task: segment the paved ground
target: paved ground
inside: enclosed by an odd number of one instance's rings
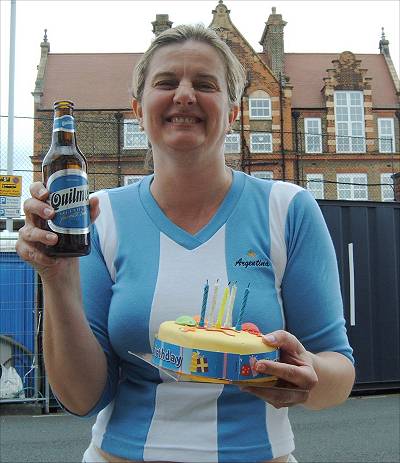
[[[344,405],[332,409],[316,412],[308,411],[300,407],[291,409],[291,419],[296,438],[296,457],[301,463],[311,462],[316,463],[329,462],[396,463],[400,461],[400,394],[382,396],[373,396],[349,399]],[[4,414],[4,407],[0,419],[0,463],[50,462],[59,463],[79,462],[90,437],[90,430],[93,420],[76,418],[62,413],[46,415],[14,415]]]

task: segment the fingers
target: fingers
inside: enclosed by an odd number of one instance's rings
[[[23,208],[28,221],[31,222],[36,223],[34,216],[39,217],[42,219],[46,220],[53,217],[55,212],[54,209],[45,202],[32,197],[28,199],[24,202]]]
[[[35,267],[39,272],[44,268],[53,266],[57,263],[57,259],[53,257],[48,256],[41,251],[37,246],[21,240],[19,239],[16,244],[16,250],[19,256],[25,261],[29,263]]]
[[[269,374],[305,390],[311,390],[317,384],[318,378],[315,371],[311,365],[305,362],[300,365],[296,365],[266,360],[259,360],[256,365],[256,370],[262,374]],[[297,364],[302,361],[297,359]]]
[[[268,345],[275,347],[280,348],[284,350],[294,352],[300,354],[306,351],[304,347],[300,342],[295,336],[288,332],[283,330],[278,330],[271,333],[267,334],[263,336],[263,341]]]
[[[37,243],[41,243],[45,245],[55,245],[58,240],[58,236],[54,233],[35,227],[28,223],[19,230],[19,237],[21,240],[31,244]]]
[[[49,194],[48,190],[47,190],[42,182],[33,182],[30,186],[30,192],[32,196],[33,197],[39,199],[43,201],[46,200]]]

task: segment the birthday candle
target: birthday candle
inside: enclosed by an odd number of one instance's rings
[[[236,326],[236,330],[240,330],[241,328],[244,312],[245,308],[246,308],[249,291],[250,282],[249,284],[245,290],[242,302],[242,305],[240,310],[239,315]]]
[[[218,315],[216,325],[217,328],[221,328],[223,315],[224,315],[226,303],[229,296],[229,287],[226,287],[224,291],[223,297]]]
[[[199,325],[200,327],[204,327],[205,315],[207,303],[209,287],[208,280],[207,280],[206,284],[204,287],[203,297],[201,315]]]
[[[219,287],[219,279],[217,279],[215,284],[214,286],[213,297],[210,312],[208,325],[211,326],[213,325],[213,319],[214,311],[216,306],[217,298]]]
[[[229,298],[228,307],[224,324],[225,328],[227,326],[231,326],[232,322],[232,316],[235,298],[236,297],[237,287],[234,283],[231,289]]]

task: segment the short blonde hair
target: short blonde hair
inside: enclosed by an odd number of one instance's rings
[[[215,30],[208,28],[201,24],[194,25],[181,25],[166,30],[154,38],[150,46],[138,62],[134,70],[132,84],[132,91],[133,97],[139,101],[142,100],[147,70],[151,60],[155,52],[162,47],[172,44],[181,43],[191,40],[205,43],[213,47],[219,54],[224,64],[226,72],[227,89],[229,100],[231,105],[238,104],[242,95],[246,81],[245,71],[239,61],[228,46],[218,35]]]

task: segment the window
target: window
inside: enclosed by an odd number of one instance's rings
[[[265,152],[269,153],[272,152],[272,133],[264,133],[260,132],[258,133],[254,133],[250,134],[250,152],[254,153]]]
[[[361,153],[365,152],[364,110],[363,103],[363,93],[358,91],[336,91],[334,95],[335,107],[336,137],[336,148],[337,152],[350,152]]]
[[[128,185],[139,182],[143,177],[142,175],[125,175],[124,178],[124,185]]]
[[[225,140],[224,149],[225,153],[240,153],[240,134],[238,133],[233,133],[231,134],[227,134],[225,138]]]
[[[273,178],[273,172],[271,171],[255,171],[251,173],[251,175],[257,178],[267,180],[272,180]]]
[[[270,98],[257,98],[249,97],[249,115],[250,119],[271,119],[271,102]]]
[[[135,119],[128,119],[124,121],[124,149],[148,149],[148,141],[147,137],[145,133],[139,130],[139,122]]]
[[[338,199],[351,200],[368,200],[367,174],[337,174],[337,195]]]
[[[307,182],[306,187],[314,197],[316,199],[324,199],[324,191],[323,174],[306,174],[306,176]]]
[[[392,174],[388,173],[382,173],[381,176],[381,195],[382,201],[394,201],[394,188],[393,183]]]
[[[304,122],[305,126],[305,149],[306,153],[322,153],[322,147],[321,124],[321,118],[305,118]]]
[[[394,122],[393,118],[379,118],[378,121],[379,152],[382,153],[388,153],[395,152],[395,147],[394,126]]]

